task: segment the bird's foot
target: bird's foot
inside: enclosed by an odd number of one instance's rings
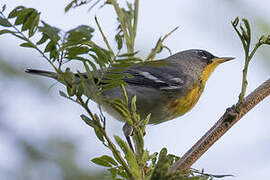
[[[124,136],[125,136],[129,146],[134,153],[134,150],[131,140],[130,136],[134,135],[133,134],[133,128],[127,123],[125,123],[122,129],[124,134]]]

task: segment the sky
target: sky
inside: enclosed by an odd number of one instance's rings
[[[269,17],[270,7],[270,2],[266,0],[257,1],[253,0],[242,1],[184,0],[159,1],[149,0],[140,2],[140,11],[137,37],[136,42],[136,49],[140,50],[140,55],[145,56],[151,49],[159,37],[167,33],[177,26],[180,28],[164,42],[174,53],[187,49],[204,49],[218,56],[234,56],[236,60],[223,64],[217,68],[208,81],[204,92],[196,106],[187,114],[174,120],[154,126],[150,125],[146,129],[145,144],[146,148],[152,152],[158,151],[165,146],[169,152],[181,156],[218,120],[227,108],[236,103],[240,89],[241,76],[244,60],[242,45],[231,25],[231,21],[237,16],[249,18],[251,26],[256,26],[256,17],[264,18],[269,24],[270,20],[263,17]],[[4,117],[9,120],[7,124],[11,125],[15,133],[31,138],[41,139],[54,134],[68,137],[74,139],[78,147],[78,165],[84,168],[98,168],[88,161],[94,157],[110,152],[104,148],[94,136],[93,131],[82,122],[78,116],[85,112],[78,106],[58,95],[58,91],[65,89],[59,84],[52,86],[55,81],[38,77],[31,77],[44,83],[48,86],[43,92],[24,81],[17,80],[5,82],[6,86],[0,86],[2,97],[7,97],[1,100],[5,110]],[[195,163],[194,167],[200,169],[204,168],[206,172],[217,174],[232,174],[236,176],[225,179],[239,179],[248,180],[269,178],[270,164],[270,156],[269,115],[270,101],[269,96],[252,110],[231,129]],[[87,24],[95,27],[93,15],[97,15],[106,35],[110,37],[110,42],[113,43],[113,37],[111,32],[115,32],[116,24],[115,16],[112,12],[112,8],[106,7],[102,9],[96,9],[89,13],[86,8],[78,8],[65,14],[63,9],[69,0],[54,1],[28,0],[21,1],[17,0],[1,0],[0,5],[7,4],[7,12],[19,5],[37,8],[41,13],[42,20],[65,31],[82,24]],[[18,39],[8,36],[0,36],[0,51],[3,58],[17,65],[23,71],[27,68],[39,68],[47,70],[52,70],[38,53],[30,49],[20,48]],[[251,64],[248,74],[248,93],[269,78],[269,67],[266,67],[261,54],[265,51],[269,51],[270,47],[258,51]],[[7,156],[0,156],[0,167],[13,168],[23,158],[16,156],[15,144],[0,136],[0,152]],[[108,131],[111,135],[115,134],[122,135],[122,123],[108,117]],[[104,46],[101,36],[96,32],[94,40]],[[159,53],[158,58],[164,58],[168,56],[168,52]],[[254,42],[258,39],[260,34],[254,31]],[[92,103],[91,108],[96,109],[96,105]],[[79,67],[72,67],[73,71]]]

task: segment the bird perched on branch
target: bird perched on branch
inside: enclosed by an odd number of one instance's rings
[[[228,61],[234,59],[233,57],[217,57],[204,50],[193,49],[191,50],[187,50],[180,52],[161,60],[143,62],[132,65],[122,72],[120,73],[128,73],[132,75],[131,79],[126,77],[122,79],[128,84],[125,88],[129,98],[136,96],[137,100],[136,101],[137,111],[143,119],[151,112],[151,118],[149,122],[151,124],[158,124],[179,117],[192,109],[197,102],[203,91],[207,80],[215,68],[220,64]],[[123,94],[120,87],[105,91],[100,95],[103,97],[110,97],[111,99],[118,98],[124,98]],[[58,80],[58,73],[32,69],[27,69],[26,72],[29,73],[49,77]],[[106,111],[118,120],[123,120],[120,114],[106,103],[100,102],[105,111]],[[131,131],[124,129],[125,137],[129,135]],[[127,125],[125,129],[129,129]]]

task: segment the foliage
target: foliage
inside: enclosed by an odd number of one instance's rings
[[[144,148],[144,141],[143,136],[146,125],[150,118],[150,114],[143,120],[136,111],[136,97],[129,99],[125,90],[125,83],[122,79],[132,75],[112,72],[123,72],[125,68],[135,63],[154,59],[157,53],[160,53],[164,49],[169,49],[163,44],[165,39],[178,28],[176,28],[164,36],[159,38],[155,46],[145,59],[136,56],[138,52],[134,48],[138,19],[138,12],[139,0],[135,0],[134,4],[127,2],[126,7],[120,7],[116,0],[106,0],[101,6],[112,6],[117,16],[117,20],[118,24],[115,36],[115,44],[118,52],[114,52],[98,21],[96,16],[95,21],[106,46],[102,47],[93,41],[94,30],[91,26],[85,25],[81,25],[70,30],[64,31],[45,22],[40,20],[40,12],[32,8],[28,8],[23,6],[18,6],[7,15],[3,14],[6,8],[4,5],[0,13],[0,25],[5,28],[0,31],[0,35],[9,34],[15,36],[23,41],[20,46],[34,49],[40,53],[50,64],[59,75],[59,79],[66,87],[66,92],[59,91],[60,95],[78,104],[85,109],[86,113],[81,115],[81,119],[95,131],[95,134],[101,143],[112,151],[112,156],[105,155],[91,159],[93,163],[106,167],[110,173],[111,178],[115,180],[130,179],[162,180],[163,179],[174,180],[178,179],[182,180],[191,179],[202,180],[211,179],[214,177],[225,177],[212,175],[192,169],[187,172],[181,172],[177,171],[171,174],[167,174],[168,170],[179,157],[167,153],[165,148],[158,153],[151,153]],[[126,121],[133,129],[133,141],[135,145],[135,151],[134,153],[127,143],[118,136],[114,136],[115,144],[106,131],[106,119],[103,115],[102,111],[94,112],[88,108],[88,103],[90,99],[95,99],[99,103],[99,94],[102,92],[119,86],[123,93],[124,99],[108,99],[107,102],[124,117]],[[240,37],[246,53],[246,59],[247,65],[253,56],[258,47],[263,44],[270,44],[270,40],[269,36],[262,36],[251,53],[249,53],[250,43],[250,28],[247,20],[243,20],[246,29],[240,26],[241,33],[237,28],[239,20],[237,18],[232,24]],[[101,2],[100,0],[93,1],[89,0],[73,0],[66,6],[65,11],[67,12],[72,8],[87,4],[91,4],[90,9]],[[78,71],[76,75],[67,68],[63,71],[63,65],[71,61],[84,64],[85,74]],[[39,37],[39,41],[35,41],[33,37]],[[80,76],[80,82],[77,81],[76,76]]]
[[[242,43],[245,54],[245,63],[243,71],[242,87],[241,92],[239,96],[239,99],[237,104],[237,108],[239,108],[241,105],[245,96],[246,91],[248,82],[247,81],[247,73],[249,64],[251,60],[260,46],[265,44],[266,45],[270,45],[270,35],[262,35],[259,39],[255,46],[252,50],[250,50],[251,40],[251,30],[250,25],[247,19],[242,18],[242,24],[239,24],[239,18],[237,17],[233,22],[232,20],[232,25],[234,29],[239,37]]]
[[[124,85],[123,77],[132,77],[128,74],[117,74],[107,73],[109,68],[113,72],[121,72],[125,68],[135,63],[143,60],[135,55],[139,52],[134,52],[134,46],[137,26],[138,8],[138,1],[133,4],[127,3],[127,8],[120,8],[116,1],[106,1],[106,4],[113,6],[118,16],[119,23],[115,37],[117,48],[117,53],[113,51],[96,17],[95,21],[107,47],[105,48],[101,47],[92,41],[94,29],[87,25],[82,25],[65,32],[58,28],[50,25],[45,22],[40,20],[40,13],[35,9],[22,6],[17,7],[9,13],[7,17],[4,15],[5,5],[2,9],[0,19],[0,25],[4,27],[0,32],[1,35],[6,34],[10,34],[17,37],[23,41],[20,46],[37,50],[51,65],[59,75],[59,80],[65,84],[67,89],[67,93],[60,91],[60,95],[80,105],[86,110],[87,114],[82,114],[81,118],[88,125],[93,128],[98,139],[108,148],[112,151],[113,157],[106,155],[92,159],[92,163],[107,167],[112,179],[141,179],[144,177],[151,178],[153,172],[158,173],[156,166],[157,153],[150,155],[148,151],[144,149],[143,135],[146,125],[150,119],[150,115],[145,119],[141,119],[136,112],[136,97],[128,100]],[[106,132],[106,119],[100,110],[99,114],[92,112],[88,106],[89,99],[98,99],[100,92],[120,86],[124,95],[125,99],[107,99],[108,103],[123,115],[128,123],[134,128],[135,154],[127,143],[117,136],[114,136],[117,146],[113,142]],[[75,61],[83,63],[87,77],[78,71],[81,81],[76,84],[76,78],[69,68],[62,70],[62,65],[71,61]],[[151,52],[151,58],[154,58],[155,54],[160,52],[162,43],[169,34],[158,41],[155,52]],[[127,52],[122,54],[124,42],[126,44]],[[33,37],[41,37],[36,43]],[[70,5],[76,3],[79,5],[77,1],[73,1]],[[123,157],[118,148],[118,146],[124,155]],[[88,85],[93,84],[92,88]],[[66,10],[70,9],[67,6]],[[86,94],[88,98],[83,95]]]

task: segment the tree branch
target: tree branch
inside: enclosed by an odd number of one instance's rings
[[[237,122],[248,112],[266,97],[270,95],[270,79],[268,79],[245,98],[239,109],[235,108],[235,105],[227,109],[223,115],[207,133],[199,140],[197,142],[194,146],[185,153],[183,157],[176,162],[169,170],[168,173],[170,174],[176,170],[185,171],[189,170],[192,165],[223,135]]]

